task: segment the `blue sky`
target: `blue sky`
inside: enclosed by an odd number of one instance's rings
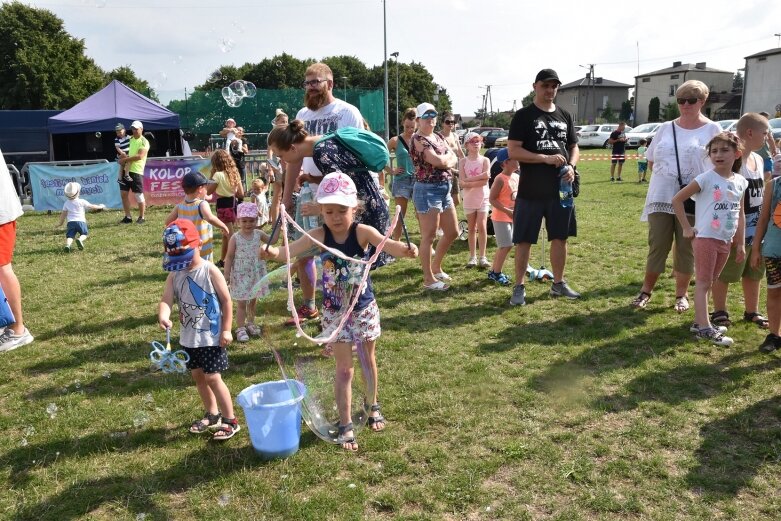
[[[638,70],[642,73],[671,66],[673,61],[706,62],[710,67],[733,71],[744,65],[744,56],[778,46],[777,33],[781,33],[781,0],[761,0],[744,2],[713,0],[704,4],[659,0],[653,3],[561,0],[556,2],[445,0],[387,0],[387,52],[399,51],[400,62],[421,61],[452,97],[455,111],[470,116],[480,107],[486,86],[490,83],[494,110],[508,110],[529,92],[537,70],[551,66],[565,83],[584,76],[587,64],[595,64],[595,75],[631,84]],[[106,70],[127,64],[157,89],[163,101],[183,97],[184,90],[204,82],[210,72],[221,65],[255,62],[285,52],[300,58],[351,55],[372,66],[383,62],[383,0],[238,0],[231,2],[195,0],[30,0],[24,3],[50,10],[60,17],[71,35],[85,40],[88,55]],[[391,63],[389,80],[394,79]]]

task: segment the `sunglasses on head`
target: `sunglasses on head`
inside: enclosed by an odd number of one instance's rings
[[[455,120],[444,120],[444,123],[447,124],[455,124]]]
[[[680,105],[684,105],[687,103],[691,105],[692,105],[696,104],[699,100],[699,98],[695,97],[691,97],[687,98],[677,98],[677,103]]]

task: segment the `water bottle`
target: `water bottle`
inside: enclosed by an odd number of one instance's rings
[[[773,162],[772,177],[774,178],[781,177],[781,151],[773,157]]]
[[[558,173],[559,181],[559,191],[560,203],[563,208],[568,208],[573,206],[573,191],[572,182],[564,180],[564,176],[569,172],[569,165],[560,166]]]
[[[314,201],[314,195],[309,183],[305,182],[302,186],[299,193],[299,200],[302,205],[305,203],[309,203]],[[318,227],[319,225],[318,217],[315,215],[310,216],[303,216],[304,223],[306,229],[310,230]]]

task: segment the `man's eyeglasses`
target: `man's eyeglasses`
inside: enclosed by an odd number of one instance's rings
[[[699,100],[699,98],[695,97],[690,97],[688,98],[677,98],[677,103],[680,105],[684,105],[687,103],[691,105],[695,105]]]
[[[450,124],[449,125],[455,124],[455,120],[444,120],[445,125],[446,124]]]
[[[327,81],[327,79],[315,79],[311,80],[305,81],[302,82],[302,86],[303,88],[312,87],[316,87],[321,83]]]

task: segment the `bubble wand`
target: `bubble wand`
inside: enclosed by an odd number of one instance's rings
[[[184,373],[187,369],[186,365],[190,358],[188,354],[183,350],[171,351],[170,336],[170,328],[166,328],[167,341],[165,347],[160,343],[156,341],[151,341],[152,349],[149,355],[153,367],[167,374],[174,373]]]

